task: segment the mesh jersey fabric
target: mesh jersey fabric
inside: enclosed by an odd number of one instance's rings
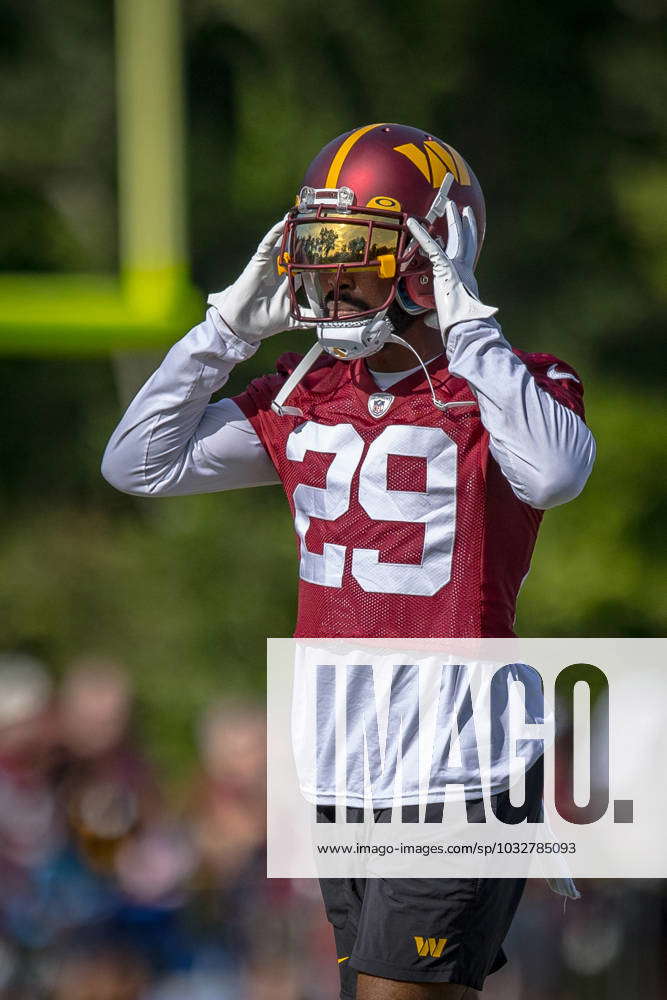
[[[379,391],[363,359],[348,363],[324,356],[292,393],[289,403],[302,409],[303,417],[280,416],[271,411],[271,402],[301,356],[287,353],[278,359],[275,374],[256,379],[234,400],[251,423],[278,472],[294,517],[301,563],[296,637],[512,637],[517,593],[528,570],[542,514],[516,497],[489,451],[489,438],[468,383],[450,374],[444,354],[427,365],[439,399],[462,404],[443,412],[433,406],[428,385],[421,369],[390,387],[393,400],[379,417],[372,415],[368,400]],[[530,354],[514,349],[542,389],[583,418],[583,391],[573,368],[551,354]],[[553,379],[553,366],[574,378]]]

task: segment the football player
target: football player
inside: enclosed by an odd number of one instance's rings
[[[589,476],[595,456],[594,438],[584,422],[582,380],[569,364],[550,354],[529,354],[510,346],[494,316],[497,310],[480,301],[474,271],[486,230],[481,186],[466,161],[448,144],[418,128],[376,123],[334,138],[310,164],[294,208],[269,231],[241,276],[225,291],[211,295],[206,319],[176,344],[131,404],[111,438],[103,458],[102,474],[117,489],[141,496],[171,496],[281,483],[291,506],[301,551],[297,637],[512,637],[517,594],[528,569],[543,511],[577,497]],[[328,916],[334,927],[341,975],[341,997],[362,1000],[470,997],[505,960],[501,946],[524,887],[521,879],[324,879],[322,886]],[[210,403],[211,395],[224,386],[233,367],[253,355],[264,338],[296,327],[314,331],[317,341],[304,357],[288,353],[277,359],[275,374],[253,380],[242,394]],[[447,942],[437,954],[421,955],[414,945],[426,922]]]

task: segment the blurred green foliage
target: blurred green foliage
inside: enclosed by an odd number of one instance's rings
[[[370,121],[403,121],[428,128],[460,149],[475,168],[487,197],[488,233],[479,273],[486,299],[500,304],[504,331],[516,346],[559,354],[581,370],[589,417],[600,447],[597,468],[582,498],[546,515],[532,570],[521,596],[517,628],[524,635],[657,635],[664,631],[664,405],[660,378],[667,264],[667,82],[663,46],[665,15],[659,0],[565,0],[557,6],[531,3],[347,0],[320,12],[310,1],[191,0],[186,5],[189,203],[194,277],[204,291],[223,286],[236,275],[263,232],[292,203],[305,165],[326,140]],[[291,634],[294,618],[296,554],[286,502],[277,487],[166,501],[137,500],[115,493],[99,477],[99,458],[120,409],[111,363],[85,360],[12,360],[0,362],[0,385],[6,412],[2,449],[0,610],[3,647],[31,649],[59,668],[81,651],[103,650],[125,660],[136,678],[151,740],[170,768],[186,759],[194,716],[218,690],[261,690],[265,636]],[[0,266],[7,270],[111,270],[116,264],[113,15],[111,0],[0,1]],[[298,335],[283,335],[234,373],[230,393],[273,365],[276,354],[305,343]]]

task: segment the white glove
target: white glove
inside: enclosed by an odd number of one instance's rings
[[[464,208],[462,221],[457,206],[451,199],[447,199],[445,210],[448,229],[447,248],[443,248],[413,217],[407,221],[407,227],[432,262],[434,281],[434,294],[437,310],[438,324],[444,339],[448,331],[454,324],[475,319],[487,319],[498,311],[496,307],[488,306],[479,301],[477,284],[473,271],[477,248],[477,234],[475,217],[471,207]]]
[[[260,243],[255,253],[242,273],[232,285],[222,291],[209,295],[208,303],[213,306],[236,336],[250,344],[257,344],[262,340],[283,331],[306,327],[298,323],[290,316],[290,301],[286,275],[279,275],[277,269],[277,258],[281,243],[284,224],[284,218],[272,227]]]

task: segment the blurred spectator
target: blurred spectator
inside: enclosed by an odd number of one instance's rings
[[[107,872],[114,866],[116,853],[123,841],[145,824],[159,816],[161,807],[159,791],[152,769],[132,732],[132,694],[127,676],[117,664],[101,659],[87,659],[74,663],[64,678],[59,701],[60,728],[67,757],[67,766],[63,782],[63,793],[70,822],[79,846],[91,864]]]
[[[236,876],[263,845],[265,836],[266,764],[265,716],[256,706],[248,704],[219,703],[206,712],[199,725],[198,740],[202,770],[197,783],[194,800],[194,827],[197,846],[204,866],[216,881]]]
[[[72,753],[82,759],[103,757],[117,750],[126,740],[132,713],[132,694],[128,677],[116,663],[101,659],[79,659],[71,666],[62,683],[60,695],[60,720],[63,739]]]
[[[51,771],[55,764],[56,740],[52,700],[52,683],[44,665],[35,659],[21,654],[6,654],[0,657],[0,867],[3,862],[21,866],[35,864],[47,857],[63,842],[64,831],[51,785]]]

